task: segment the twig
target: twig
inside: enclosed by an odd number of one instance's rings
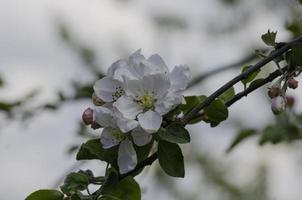
[[[207,106],[219,96],[224,92],[240,81],[246,78],[251,74],[258,70],[271,61],[280,56],[292,47],[296,43],[302,42],[302,37],[293,40],[285,44],[279,49],[274,51],[267,57],[261,60],[250,68],[234,78],[221,87],[213,93],[199,105],[190,111],[187,115],[182,118],[181,122],[185,125],[193,118],[199,115],[200,110]],[[234,103],[253,91],[267,83],[273,80],[277,77],[281,75],[281,71],[278,69],[269,75],[268,77],[257,83],[253,84],[242,92],[241,92],[236,95],[229,101],[225,104],[228,108]],[[120,179],[126,178],[124,177],[134,174],[146,166],[151,165],[158,157],[156,152],[149,157],[144,160],[140,163],[131,171],[126,174],[120,175]],[[284,70],[288,70],[288,66],[281,69]]]
[[[192,80],[190,84],[189,84],[187,89],[191,88],[200,83],[211,76],[215,75],[218,73],[231,69],[243,66],[245,64],[257,58],[257,56],[254,52],[253,54],[248,55],[240,60],[234,63],[228,64],[224,66],[219,67],[205,73],[204,73],[197,77]]]
[[[300,38],[295,39],[292,41],[285,44],[281,48],[274,51],[267,57],[261,60],[257,63],[249,68],[245,71],[228,82],[222,86],[202,102],[194,108],[186,115],[181,119],[181,121],[184,125],[186,124],[196,115],[204,108],[207,106],[219,96],[234,85],[244,79],[245,79],[251,74],[257,71],[265,65],[276,58],[280,56],[291,48],[293,44],[297,43],[302,41],[302,37],[298,37]]]
[[[267,78],[260,80],[257,83],[253,84],[249,87],[243,91],[235,95],[232,99],[225,103],[226,106],[229,107],[234,103],[239,100],[243,97],[248,95],[250,93],[262,86],[272,81],[283,73],[278,69],[270,74]],[[151,165],[158,157],[157,158],[157,153],[155,153],[137,165],[135,169],[131,171],[126,174],[120,175],[120,179],[122,179],[128,176],[129,175],[131,175],[142,169],[148,165]],[[198,117],[204,113],[200,113],[195,117]],[[286,71],[287,67],[285,67],[281,69]]]

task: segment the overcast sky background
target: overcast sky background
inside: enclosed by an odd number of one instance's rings
[[[66,0],[62,1],[42,0],[0,0],[0,71],[6,83],[5,88],[1,89],[0,98],[6,100],[22,97],[30,91],[37,88],[40,92],[34,103],[55,100],[57,90],[70,91],[70,81],[89,82],[94,77],[82,65],[79,58],[59,39],[57,28],[58,21],[66,23],[77,39],[95,50],[99,67],[105,71],[111,63],[141,48],[146,57],[156,53],[160,54],[171,69],[174,65],[185,63],[190,66],[193,76],[212,69],[238,60],[258,47],[263,47],[259,36],[269,29],[278,31],[278,38],[281,42],[289,37],[283,26],[286,20],[291,19],[287,8],[298,5],[293,1],[283,1],[281,6],[276,6],[278,1],[270,1],[269,7],[258,6],[260,0],[246,1],[236,7],[229,7],[222,4],[217,0],[160,0],[145,1],[131,0],[126,1],[110,0]],[[76,162],[74,156],[66,155],[66,150],[71,144],[85,142],[74,136],[83,110],[87,107],[91,106],[91,102],[82,101],[68,104],[55,112],[42,112],[26,123],[8,120],[1,116],[0,121],[0,200],[22,199],[31,192],[38,189],[52,187],[65,171]],[[189,128],[192,132],[192,144],[201,151],[207,152],[229,166],[231,176],[240,183],[249,180],[254,174],[254,168],[264,161],[269,167],[269,189],[272,200],[296,200],[301,199],[302,192],[300,187],[302,183],[300,146],[299,142],[289,146],[285,145],[258,147],[257,141],[252,139],[243,143],[231,154],[226,156],[225,150],[239,126],[255,126],[260,128],[273,119],[267,99],[265,90],[259,90],[230,108],[230,118],[219,127],[212,129],[206,124],[195,125]],[[240,71],[236,70],[223,73],[207,80],[186,94],[209,94]],[[152,172],[138,178],[144,189],[143,199],[173,199],[170,195],[151,184]],[[154,22],[154,18],[167,15],[183,22],[185,28],[174,28],[168,29],[160,27]],[[187,170],[186,179],[176,180],[180,187],[192,188],[192,183],[197,183],[195,170]],[[81,167],[90,168],[100,171],[99,162],[92,162]],[[298,102],[297,110],[301,111],[302,104]],[[236,29],[237,23],[243,23],[240,29]],[[214,195],[204,199],[216,199]],[[295,96],[302,96],[296,91]],[[185,149],[192,148],[186,144]],[[242,89],[239,85],[236,90]]]

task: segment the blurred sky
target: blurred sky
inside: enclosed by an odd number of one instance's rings
[[[225,5],[217,0],[157,0],[149,1],[127,0],[66,0],[62,1],[42,0],[0,0],[0,72],[6,83],[5,88],[1,89],[0,98],[6,100],[22,97],[33,89],[38,89],[40,93],[35,103],[56,100],[56,90],[70,91],[71,86],[70,81],[89,82],[93,77],[74,52],[67,47],[58,37],[58,23],[65,23],[78,41],[94,49],[97,56],[97,64],[105,71],[111,63],[141,48],[146,56],[159,52],[170,68],[177,64],[187,63],[191,68],[193,76],[238,60],[258,47],[263,47],[259,36],[268,30],[278,30],[278,38],[281,42],[290,36],[283,28],[285,21],[290,19],[289,8],[298,5],[293,1],[278,1],[269,0],[264,3],[260,0],[250,1],[246,0],[234,7]],[[91,106],[91,102],[82,101],[65,105],[58,111],[40,113],[25,123],[0,118],[0,181],[0,200],[24,199],[27,194],[37,189],[53,187],[54,183],[76,162],[74,157],[66,154],[67,147],[71,144],[85,142],[74,136],[83,110],[87,107]],[[248,180],[254,175],[253,171],[259,163],[264,162],[269,166],[269,190],[272,200],[296,200],[301,199],[302,192],[300,188],[302,177],[299,151],[302,147],[299,143],[289,146],[285,145],[258,147],[256,140],[250,140],[241,145],[231,155],[225,155],[225,150],[238,128],[246,126],[262,127],[273,118],[264,90],[260,90],[230,107],[230,119],[214,130],[205,124],[195,125],[189,128],[192,132],[192,142],[200,151],[207,152],[228,165],[234,180],[240,183]],[[209,79],[186,94],[209,94],[240,71],[236,70],[223,73]],[[171,199],[165,191],[155,192],[157,187],[148,188],[150,175],[146,178],[140,177],[144,187],[144,199]],[[187,170],[187,177],[176,182],[181,187],[196,182],[194,170]],[[99,163],[93,163],[83,166],[100,170]],[[164,24],[166,19],[171,20],[170,25]],[[297,107],[301,112],[302,106],[300,102]],[[238,91],[243,88],[235,87]]]

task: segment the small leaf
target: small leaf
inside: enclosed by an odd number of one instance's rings
[[[182,125],[177,123],[173,123],[165,128],[161,128],[158,133],[159,137],[163,140],[173,143],[177,143],[182,144],[191,142],[190,141],[190,136],[188,132]]]
[[[264,43],[269,46],[275,46],[276,43],[275,43],[277,32],[270,32],[270,31],[269,29],[267,33],[262,35],[261,37]]]
[[[32,193],[27,197],[26,198],[25,200],[63,200],[64,195],[59,191],[55,190],[40,190],[36,191]]]
[[[298,44],[294,46],[291,51],[288,52],[286,56],[287,61],[290,65],[291,66],[296,68],[298,66],[302,67],[302,45],[300,44]]]
[[[233,141],[227,150],[227,152],[229,152],[236,146],[245,139],[254,135],[257,134],[256,130],[252,129],[243,129],[245,130],[241,130],[236,136],[233,140]]]
[[[225,103],[230,100],[235,96],[235,91],[234,87],[232,87],[230,88],[222,94],[219,96],[219,99],[223,101]]]
[[[250,83],[249,87],[253,87],[255,85],[256,86],[260,83],[262,83],[264,79],[262,78],[258,79],[257,79]]]
[[[227,108],[221,100],[217,99],[210,104],[210,105],[204,109],[204,111],[207,117],[209,122],[210,122],[212,127],[216,126],[222,121],[226,120],[228,116],[228,110]]]
[[[77,173],[73,172],[69,174],[65,177],[64,184],[65,185],[61,186],[62,193],[63,192],[66,194],[70,192],[71,191],[76,191],[80,190],[81,191],[87,188],[88,184],[89,184],[89,180],[87,176],[83,173]]]
[[[245,79],[241,80],[242,84],[243,82],[244,87],[246,87],[247,83],[252,82],[256,77],[260,71],[260,69],[256,71],[251,74]],[[249,65],[244,65],[246,66],[243,66],[241,73],[242,71],[242,73],[249,69],[251,66]]]
[[[83,144],[77,154],[77,160],[87,160],[96,159],[108,162],[108,163],[112,163],[116,160],[117,156],[117,147],[115,147],[108,149],[104,149],[99,139],[92,139],[94,140],[90,140]]]
[[[98,198],[98,200],[141,200],[141,191],[139,186],[137,182],[130,176],[128,176],[120,181],[114,186],[110,192],[103,195],[102,197]]]
[[[192,110],[195,106],[199,104],[206,99],[206,96],[202,95],[203,96],[186,96],[185,99],[186,103],[185,104],[181,104],[180,107],[180,108],[184,114],[185,114]]]
[[[172,143],[161,140],[160,140],[158,144],[158,157],[161,168],[169,175],[175,177],[185,177],[184,161],[181,149],[180,148],[177,144]]]

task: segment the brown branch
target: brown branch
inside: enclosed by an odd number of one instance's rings
[[[245,64],[252,61],[253,60],[257,58],[257,55],[254,53],[251,54],[246,56],[240,60],[236,62],[230,64],[224,65],[226,66],[221,66],[212,70],[202,74],[193,79],[188,86],[188,88],[187,89],[191,88],[200,83],[211,76],[215,75],[221,72],[229,70],[234,68],[241,67]]]
[[[182,124],[186,124],[193,118],[204,108],[207,106],[218,97],[226,91],[237,83],[244,79],[245,79],[251,74],[257,71],[267,64],[268,63],[277,58],[281,56],[287,51],[295,44],[298,42],[302,42],[302,37],[298,37],[300,38],[295,39],[290,42],[286,43],[280,48],[274,51],[267,57],[261,60],[257,63],[249,68],[245,71],[228,82],[222,86],[202,102],[194,108],[186,115],[181,119]]]

